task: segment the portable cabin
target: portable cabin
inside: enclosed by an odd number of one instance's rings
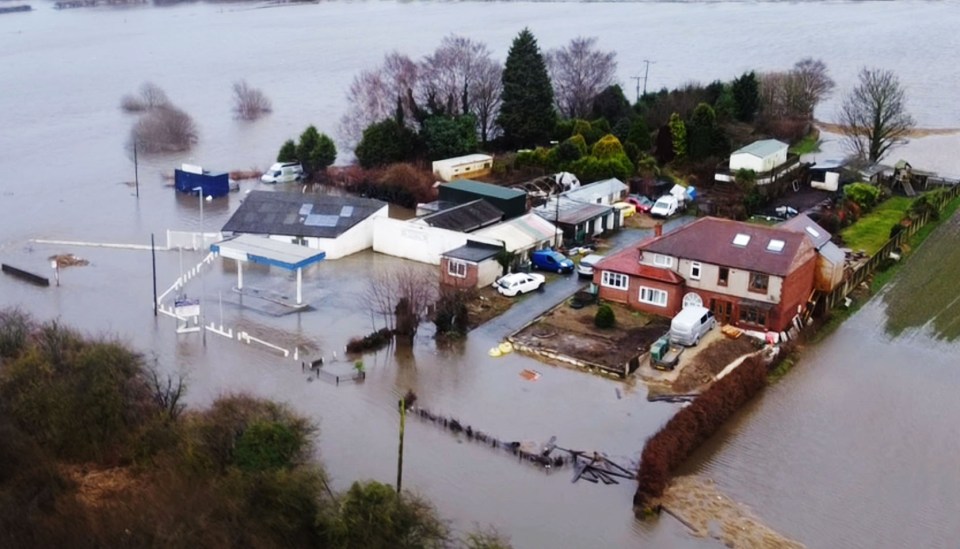
[[[201,167],[188,164],[183,164],[180,168],[175,170],[175,187],[177,191],[188,193],[195,193],[199,187],[204,196],[220,197],[226,195],[230,191],[229,177],[226,172],[215,173],[202,169]]]

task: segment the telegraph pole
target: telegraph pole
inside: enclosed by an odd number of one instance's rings
[[[401,493],[403,461],[403,451],[406,405],[405,398],[401,398],[398,402],[400,417],[399,441],[397,474],[397,482],[396,487],[397,495]]]
[[[643,78],[644,85],[643,86],[643,94],[646,95],[647,91],[647,83],[650,63],[655,65],[656,61],[648,60],[646,59],[642,61],[645,63],[645,70]]]

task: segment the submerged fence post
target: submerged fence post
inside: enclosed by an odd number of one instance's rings
[[[401,493],[402,477],[403,450],[405,419],[405,403],[403,397],[398,401],[400,416],[399,443],[398,461],[397,480],[396,490],[399,495]]]

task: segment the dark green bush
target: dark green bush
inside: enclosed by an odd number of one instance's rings
[[[615,314],[612,308],[606,304],[600,304],[596,313],[594,321],[596,327],[603,329],[612,328],[616,324]]]

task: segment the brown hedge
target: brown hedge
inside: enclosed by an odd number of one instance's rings
[[[768,369],[760,355],[749,356],[738,368],[716,382],[689,405],[682,409],[655,434],[647,440],[642,453],[638,477],[638,488],[634,498],[635,508],[646,508],[653,499],[661,496],[670,480],[672,472],[681,464],[704,442],[720,428],[729,418],[766,385]]]

